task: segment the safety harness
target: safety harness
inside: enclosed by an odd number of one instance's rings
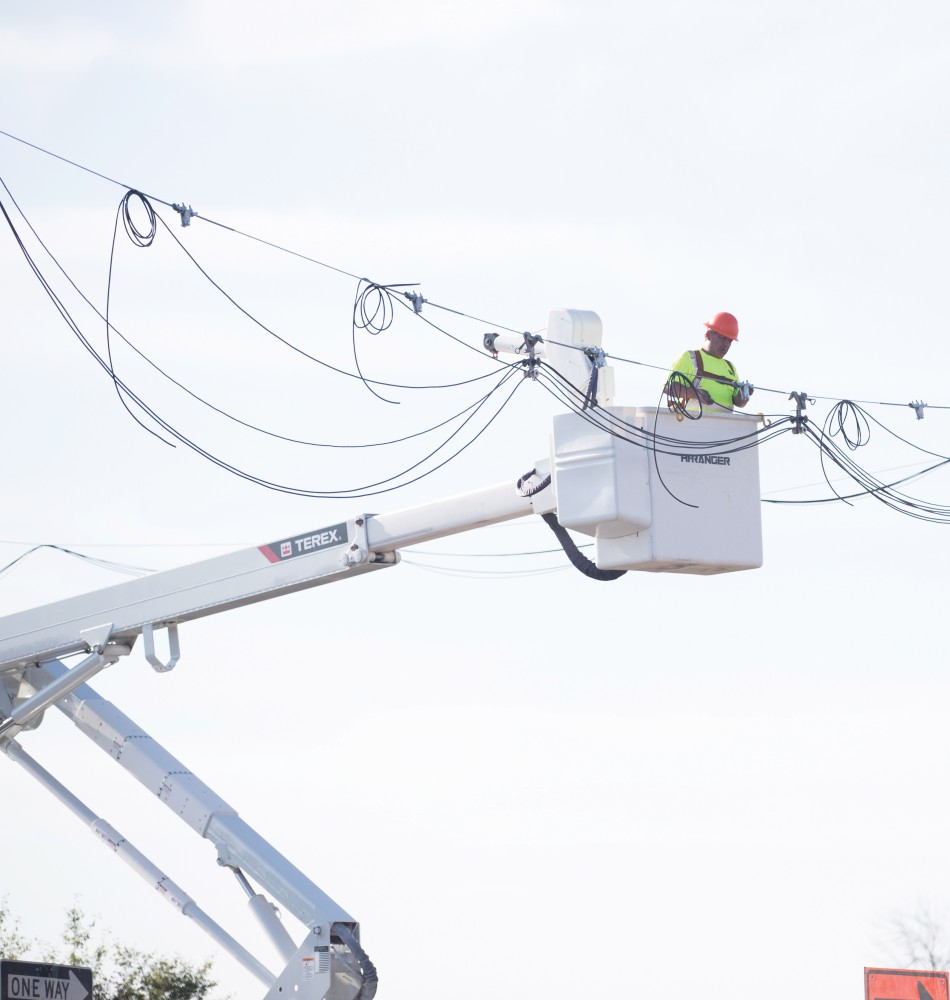
[[[689,354],[695,370],[695,379],[698,381],[705,377],[708,377],[716,381],[723,381],[723,376],[710,373],[706,373],[702,363],[702,350],[689,351]],[[722,359],[728,368],[732,380],[735,381],[736,377],[736,370],[733,364],[728,360],[724,358]]]

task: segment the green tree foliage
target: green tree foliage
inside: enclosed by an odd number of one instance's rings
[[[7,959],[17,959],[26,954],[32,946],[30,941],[23,937],[19,926],[19,922],[11,917],[5,900],[0,899],[0,956]]]
[[[177,957],[160,956],[114,942],[106,934],[96,933],[96,920],[87,917],[77,905],[67,911],[61,946],[53,947],[38,943],[24,936],[18,920],[12,917],[6,901],[0,898],[0,958],[91,967],[93,971],[94,992],[91,1000],[206,1000],[218,984],[210,978],[211,962],[194,966]]]

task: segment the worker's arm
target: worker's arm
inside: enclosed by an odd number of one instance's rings
[[[684,352],[673,365],[669,373],[664,389],[668,397],[684,404],[692,399],[697,399],[706,406],[712,403],[712,398],[705,389],[697,388],[695,381],[696,370],[691,359],[689,352]]]
[[[754,392],[754,387],[749,383],[744,381],[738,383],[732,397],[734,406],[738,408],[744,408]]]
[[[673,379],[667,382],[664,390],[669,397],[675,399],[684,404],[690,400],[697,399],[704,405],[711,405],[715,402],[709,392],[692,384]]]
[[[710,393],[687,375],[681,371],[673,371],[663,389],[668,397],[684,404],[693,399],[697,399],[704,405],[712,405],[714,401]]]

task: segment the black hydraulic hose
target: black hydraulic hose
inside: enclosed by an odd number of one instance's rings
[[[603,570],[597,567],[595,563],[582,554],[566,530],[558,521],[554,513],[545,513],[540,515],[554,533],[572,564],[579,570],[591,579],[602,581],[610,581],[615,580],[624,575],[627,570]]]
[[[598,386],[598,367],[594,364],[590,372],[581,410],[582,412],[595,407],[596,405]]]
[[[522,496],[531,497],[541,492],[551,484],[552,478],[549,474],[539,482],[534,485],[529,487],[526,485],[529,479],[538,474],[535,469],[533,469],[519,478],[517,482],[517,489]]]
[[[376,994],[378,987],[378,974],[374,965],[350,929],[345,924],[334,924],[333,931],[350,951],[359,966],[363,981],[358,994],[353,1000],[371,1000]]]

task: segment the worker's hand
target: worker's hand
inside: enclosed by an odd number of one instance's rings
[[[714,401],[711,395],[707,390],[701,388],[695,389],[698,399],[705,405],[712,405]]]
[[[751,397],[754,391],[754,387],[747,381],[740,381],[737,385],[733,395],[733,399],[735,406],[744,407]]]

